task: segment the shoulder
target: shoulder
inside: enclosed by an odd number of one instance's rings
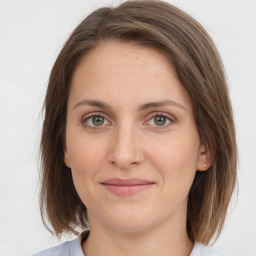
[[[215,250],[210,247],[204,245],[200,243],[196,243],[194,246],[194,247],[191,254],[189,255],[192,256],[228,256]]]
[[[65,242],[57,246],[44,250],[33,255],[31,256],[83,256],[83,255],[80,243],[80,237],[79,237],[74,240]]]

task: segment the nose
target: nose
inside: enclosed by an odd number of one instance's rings
[[[142,145],[140,144],[139,135],[137,131],[136,133],[136,128],[132,126],[127,126],[125,127],[120,127],[116,129],[117,130],[113,132],[113,136],[111,139],[111,145],[109,153],[109,160],[111,164],[115,165],[120,169],[130,169],[142,163],[144,159],[143,151],[142,149]]]

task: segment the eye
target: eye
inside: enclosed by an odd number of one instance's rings
[[[174,124],[174,120],[170,117],[162,113],[154,113],[151,117],[148,122],[149,125],[161,128],[165,128],[170,126],[173,122]]]
[[[109,125],[110,123],[103,115],[94,113],[95,114],[86,115],[88,116],[83,117],[82,122],[86,127],[90,129],[94,129],[101,128],[103,126]]]

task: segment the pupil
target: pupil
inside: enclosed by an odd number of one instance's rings
[[[160,117],[155,117],[154,120],[156,124],[160,126],[165,124],[166,122],[166,118],[164,117],[158,116]]]
[[[93,117],[93,120],[92,121],[94,125],[99,126],[103,124],[104,122],[104,118],[99,116]]]

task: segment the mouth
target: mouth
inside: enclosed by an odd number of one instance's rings
[[[137,193],[147,189],[155,185],[155,182],[150,181],[141,179],[133,179],[135,178],[129,179],[122,179],[116,178],[114,179],[109,179],[102,182],[101,183],[107,190],[117,195],[122,196],[128,196],[133,195]]]

